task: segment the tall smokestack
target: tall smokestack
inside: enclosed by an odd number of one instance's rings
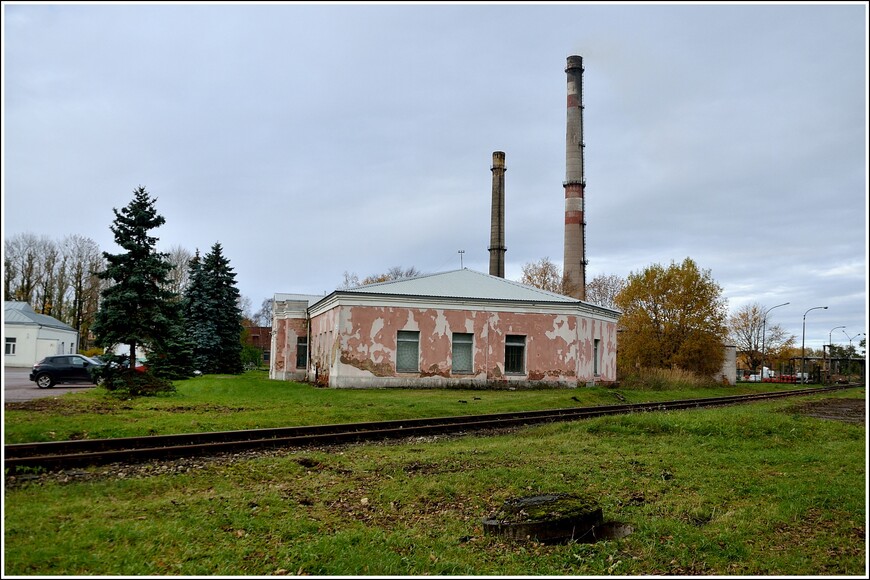
[[[492,194],[491,225],[490,258],[489,275],[505,278],[505,255],[506,251],[505,242],[505,188],[504,175],[506,170],[505,165],[505,152],[495,151],[492,155]]]
[[[583,104],[583,65],[581,56],[568,56],[567,61],[567,123],[566,146],[566,177],[564,182],[565,200],[564,273],[568,286],[566,294],[585,301],[585,267],[587,263],[585,255],[585,232],[584,199],[585,180],[584,173]]]

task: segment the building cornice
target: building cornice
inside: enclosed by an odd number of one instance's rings
[[[369,292],[335,291],[308,308],[309,317],[317,316],[337,306],[354,306],[408,308],[429,308],[453,310],[471,310],[542,313],[561,315],[581,315],[600,320],[615,321],[621,312],[580,301],[570,302],[512,300],[468,297],[464,298],[436,296],[381,294]]]

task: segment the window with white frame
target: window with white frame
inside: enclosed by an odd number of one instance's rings
[[[398,331],[397,338],[397,361],[396,366],[397,372],[419,372],[419,331]]]
[[[16,355],[16,337],[5,337],[5,355]]]
[[[452,372],[456,374],[471,374],[473,370],[473,335],[469,333],[452,333]]]
[[[525,374],[525,336],[515,335],[507,335],[505,345],[505,372],[508,374]]]

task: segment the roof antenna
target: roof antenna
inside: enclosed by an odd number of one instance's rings
[[[463,255],[465,252],[465,250],[458,250],[458,252],[460,256],[460,269],[464,269],[463,266]]]

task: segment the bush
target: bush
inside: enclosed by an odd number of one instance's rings
[[[100,385],[108,391],[120,396],[138,397],[143,396],[151,396],[176,392],[176,387],[171,381],[156,376],[148,370],[144,372],[132,369],[120,367],[117,363],[111,363],[102,367],[99,375]]]

